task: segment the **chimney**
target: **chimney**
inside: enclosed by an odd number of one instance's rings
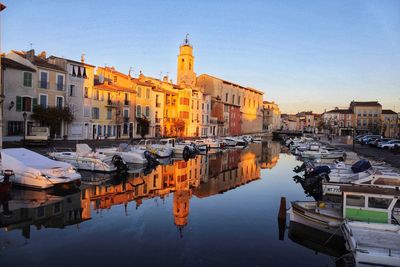
[[[167,82],[168,84],[168,76],[164,76],[163,78],[163,82]]]
[[[81,55],[81,63],[85,63],[85,55],[83,52]]]
[[[26,57],[26,59],[27,59],[32,62],[34,61],[35,54],[35,50],[33,49],[30,50],[25,53]]]
[[[42,59],[46,59],[46,53],[47,52],[43,51],[37,56]]]

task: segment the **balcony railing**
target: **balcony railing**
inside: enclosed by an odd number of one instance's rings
[[[111,100],[107,100],[106,105],[107,106],[113,107],[117,107],[118,106],[117,102]]]
[[[157,101],[156,106],[157,108],[161,107],[161,103],[158,103]]]
[[[62,83],[57,83],[56,86],[57,90],[60,91],[65,91],[66,89],[66,85]]]
[[[130,101],[128,100],[124,100],[124,105],[128,106],[129,104],[130,106]]]
[[[131,117],[123,117],[124,122],[127,123],[129,122],[130,118]]]
[[[38,86],[39,88],[44,89],[48,89],[49,87],[49,82],[47,81],[39,81]]]

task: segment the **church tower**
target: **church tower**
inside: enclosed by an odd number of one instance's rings
[[[177,73],[177,84],[179,85],[183,85],[190,86],[194,87],[196,83],[196,75],[194,71],[194,63],[193,48],[188,39],[188,33],[183,43],[180,47],[180,52],[178,56]]]

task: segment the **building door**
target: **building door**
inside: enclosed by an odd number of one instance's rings
[[[96,140],[96,129],[97,129],[96,125],[93,125],[92,136],[93,141],[95,138]]]

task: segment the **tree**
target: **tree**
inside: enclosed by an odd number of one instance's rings
[[[33,112],[31,116],[32,119],[38,121],[41,125],[50,127],[50,136],[54,136],[61,127],[62,123],[70,123],[73,121],[74,117],[69,107],[60,108],[56,107],[43,107],[38,105],[33,108]]]
[[[176,132],[177,136],[183,136],[183,134],[185,127],[185,121],[181,119],[177,119],[174,123],[174,128]]]
[[[141,117],[143,118],[138,117],[140,118],[136,118],[137,122],[137,133],[141,135],[142,138],[144,138],[146,134],[149,134],[150,122],[146,117]]]

